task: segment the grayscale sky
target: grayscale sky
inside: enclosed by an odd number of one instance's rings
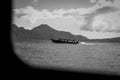
[[[14,0],[13,3],[13,12],[14,10],[13,23],[14,23],[20,27],[22,26],[23,27],[27,29],[31,29],[41,24],[47,24],[53,28],[62,31],[66,31],[71,32],[71,33],[76,35],[80,34],[85,36],[89,38],[107,38],[116,37],[120,37],[120,14],[120,0]]]
[[[89,1],[90,0],[14,0],[14,7],[17,8],[22,8],[28,5],[30,5],[35,7],[40,10],[41,9],[45,9],[52,10],[62,8],[66,9],[77,8],[88,7],[92,5]]]

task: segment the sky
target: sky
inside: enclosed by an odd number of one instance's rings
[[[60,31],[66,31],[70,32],[75,35],[82,35],[87,37],[91,39],[106,38],[120,37],[120,0],[13,0],[13,23],[20,27],[24,27],[26,29],[32,29],[37,26],[43,24],[47,24],[53,28]]]

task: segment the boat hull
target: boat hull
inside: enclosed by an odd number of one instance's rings
[[[67,39],[51,39],[52,42],[57,43],[65,43],[74,44],[78,44],[78,41]]]

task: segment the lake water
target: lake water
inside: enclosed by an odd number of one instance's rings
[[[100,43],[88,42],[81,42],[78,44],[89,45],[113,45],[110,43]]]

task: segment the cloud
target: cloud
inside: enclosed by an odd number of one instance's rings
[[[23,17],[27,16],[28,18],[27,19],[32,23],[30,24],[34,24],[38,19],[44,19],[52,16],[52,15],[48,10],[44,9],[40,11],[37,10],[30,6],[25,7],[27,8],[15,9],[15,13],[18,15],[23,14],[25,15],[20,17]]]
[[[112,12],[108,14],[102,15],[101,16],[103,16],[103,19],[99,22],[100,25],[103,23],[105,24],[103,25],[104,27],[101,28],[101,31],[108,31],[108,32],[113,32],[116,31],[116,32],[119,32],[120,31],[120,15],[119,14],[120,14],[120,11],[117,11],[117,12]],[[95,21],[98,21],[98,18],[99,20],[101,19],[99,17],[100,15],[97,16],[95,17],[94,23]],[[100,22],[103,21],[103,22]],[[95,24],[93,23],[93,24]],[[94,26],[93,27],[94,27]],[[94,28],[93,28],[94,29]]]
[[[66,10],[61,8],[61,9],[56,10],[52,11],[51,12],[46,9],[38,10],[32,7],[33,6],[28,6],[24,8],[19,9],[15,9],[14,11],[17,18],[16,20],[18,21],[17,24],[19,23],[22,26],[26,26],[21,23],[23,20],[25,25],[25,22],[31,24],[26,28],[30,28],[31,29],[37,25],[39,25],[43,23],[45,23],[49,25],[54,26],[54,28],[62,30],[67,30],[67,29],[71,31],[71,33],[73,29],[79,30],[78,29],[82,30],[98,32],[120,32],[120,10],[119,12],[120,7],[117,5],[120,5],[120,1],[119,0],[115,0],[114,2],[110,0],[90,0],[91,3],[95,3],[95,5],[91,7],[87,8],[70,9]],[[39,0],[32,0],[36,2]]]
[[[98,0],[94,6],[94,8],[95,6],[97,10],[98,9],[104,7],[111,7],[120,9],[120,5],[119,7],[120,3],[120,1],[118,0]]]
[[[86,24],[82,26],[80,26],[80,29],[85,31],[98,32],[116,32],[116,33],[120,32],[120,19],[119,21],[120,17],[120,6],[118,6],[120,2],[119,0],[113,0],[115,1],[111,0],[90,0],[91,3],[96,3],[95,5],[89,8],[86,8],[86,11],[87,9],[91,11],[87,11],[89,12],[89,14],[84,14],[84,16],[87,15],[87,17],[85,17],[87,21],[87,24]]]
[[[75,9],[65,10],[63,9],[55,10],[51,12],[46,9],[43,9],[40,11],[30,6],[25,7],[27,8],[16,9],[14,10],[15,12],[15,17],[16,15],[17,19],[20,14],[21,16],[19,19],[25,18],[24,19],[29,22],[30,22],[31,25],[36,25],[34,24],[38,23],[38,21],[44,20],[48,21],[49,20],[54,20],[53,21],[55,25],[57,23],[58,25],[63,24],[65,24],[60,26],[68,26],[68,24],[73,23],[73,24],[81,26],[82,25],[86,24],[83,14],[87,14],[88,13],[87,10],[83,9],[79,10],[81,9]],[[66,15],[64,14],[70,14],[68,15],[64,16]],[[54,21],[55,20],[59,21],[58,22]],[[76,15],[73,14],[76,13]],[[48,22],[52,22],[50,21]],[[37,24],[39,25],[41,24]],[[71,27],[73,27],[72,25]],[[80,13],[82,14],[79,14]]]
[[[102,8],[107,7],[105,6],[110,7],[116,8],[116,10],[106,13],[97,15],[93,17],[92,25],[91,29],[92,27],[92,31],[101,32],[120,32],[120,19],[119,21],[120,17],[120,9],[119,11],[120,7],[119,8],[118,3],[120,6],[119,2],[120,4],[120,1],[116,0],[113,2],[110,1],[112,0],[105,1],[107,0],[99,0],[97,4],[96,5],[100,4],[98,9],[100,11],[99,9]]]
[[[69,22],[73,21],[75,21],[73,22],[77,25],[79,25],[79,27],[86,24],[85,16],[86,18],[85,14],[90,14],[95,11],[91,8],[85,8],[71,9],[68,10],[62,9],[55,10],[51,12],[46,9],[43,9],[40,11],[36,9],[31,6],[27,6],[27,7],[19,9],[15,9],[15,11],[14,9],[16,16],[22,15],[21,16],[20,20],[23,16],[23,18],[27,17],[26,20],[28,20],[31,24],[32,25],[36,24],[36,22],[37,22],[41,19],[45,20],[48,19],[63,19],[63,21],[66,20],[68,20],[68,23],[67,23],[64,25],[65,27]],[[58,24],[62,24],[60,23],[58,22]]]

